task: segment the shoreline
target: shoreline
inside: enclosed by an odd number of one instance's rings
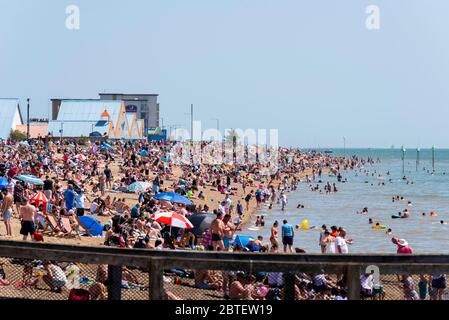
[[[262,207],[257,208],[257,206],[254,206],[254,208],[250,208],[249,213],[248,215],[245,214],[240,225],[241,229],[242,228],[250,227],[248,225],[250,222],[253,216],[254,215],[261,211]],[[301,173],[297,174],[296,178],[301,179],[305,178],[306,175],[308,175],[312,174],[312,169],[308,169],[303,173]],[[279,180],[274,180],[272,185],[281,183],[281,181]],[[327,175],[328,174],[328,170],[323,170],[323,175]],[[290,191],[286,194],[291,194],[292,191]],[[293,192],[294,192],[298,190],[294,190]],[[240,232],[244,231],[242,230],[243,231],[238,231]]]

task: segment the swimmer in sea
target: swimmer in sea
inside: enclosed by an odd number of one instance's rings
[[[373,222],[372,218],[369,218],[369,222],[367,223],[372,224],[373,224]]]
[[[412,206],[412,202],[410,201],[408,201],[408,206]]]
[[[440,224],[445,225],[449,224],[448,223],[443,221],[442,219],[440,222]]]
[[[392,233],[392,229],[389,228],[386,233],[387,235],[391,235]]]
[[[405,209],[403,214],[402,218],[409,218],[410,216],[408,209]]]
[[[424,212],[423,211],[422,216],[426,216],[426,213]]]

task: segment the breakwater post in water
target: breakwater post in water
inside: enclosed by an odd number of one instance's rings
[[[434,174],[435,170],[435,146],[432,146],[432,171]]]
[[[416,163],[416,171],[418,171],[420,158],[420,148],[417,148],[417,152]]]
[[[406,148],[405,150],[404,146],[402,146],[402,172],[404,175],[405,171],[405,158]]]

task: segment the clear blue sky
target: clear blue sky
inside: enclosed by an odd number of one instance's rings
[[[96,98],[99,92],[112,91],[139,93],[159,93],[162,112],[166,124],[189,124],[188,114],[191,102],[196,106],[197,120],[202,120],[204,126],[215,127],[214,118],[221,118],[221,128],[279,128],[281,144],[289,146],[340,147],[346,135],[347,147],[388,147],[392,145],[449,147],[448,131],[449,111],[449,0],[362,0],[346,1],[324,0],[216,0],[131,0],[127,1],[109,0],[0,0],[0,97],[20,97],[24,107],[26,97],[31,97],[34,116],[47,115],[50,98]],[[70,4],[79,5],[81,12],[81,30],[71,32],[65,28],[65,7]],[[377,4],[381,11],[381,28],[375,32],[365,29],[366,7],[371,4]]]

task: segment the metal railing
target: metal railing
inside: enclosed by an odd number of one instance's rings
[[[0,256],[4,259],[20,259],[79,263],[85,265],[108,265],[109,280],[107,286],[109,300],[122,300],[122,282],[124,267],[145,270],[147,295],[145,299],[163,300],[167,297],[164,289],[164,271],[171,269],[217,270],[222,271],[239,270],[251,273],[262,272],[274,272],[283,273],[285,281],[285,291],[284,298],[288,300],[295,300],[295,275],[299,273],[320,274],[322,273],[345,276],[348,300],[360,300],[361,285],[360,276],[370,270],[377,269],[383,275],[401,275],[442,274],[449,273],[449,255],[330,255],[296,254],[288,255],[276,254],[204,252],[188,251],[154,251],[134,249],[124,249],[105,247],[88,247],[9,241],[0,241]],[[0,298],[4,298],[1,291]]]

